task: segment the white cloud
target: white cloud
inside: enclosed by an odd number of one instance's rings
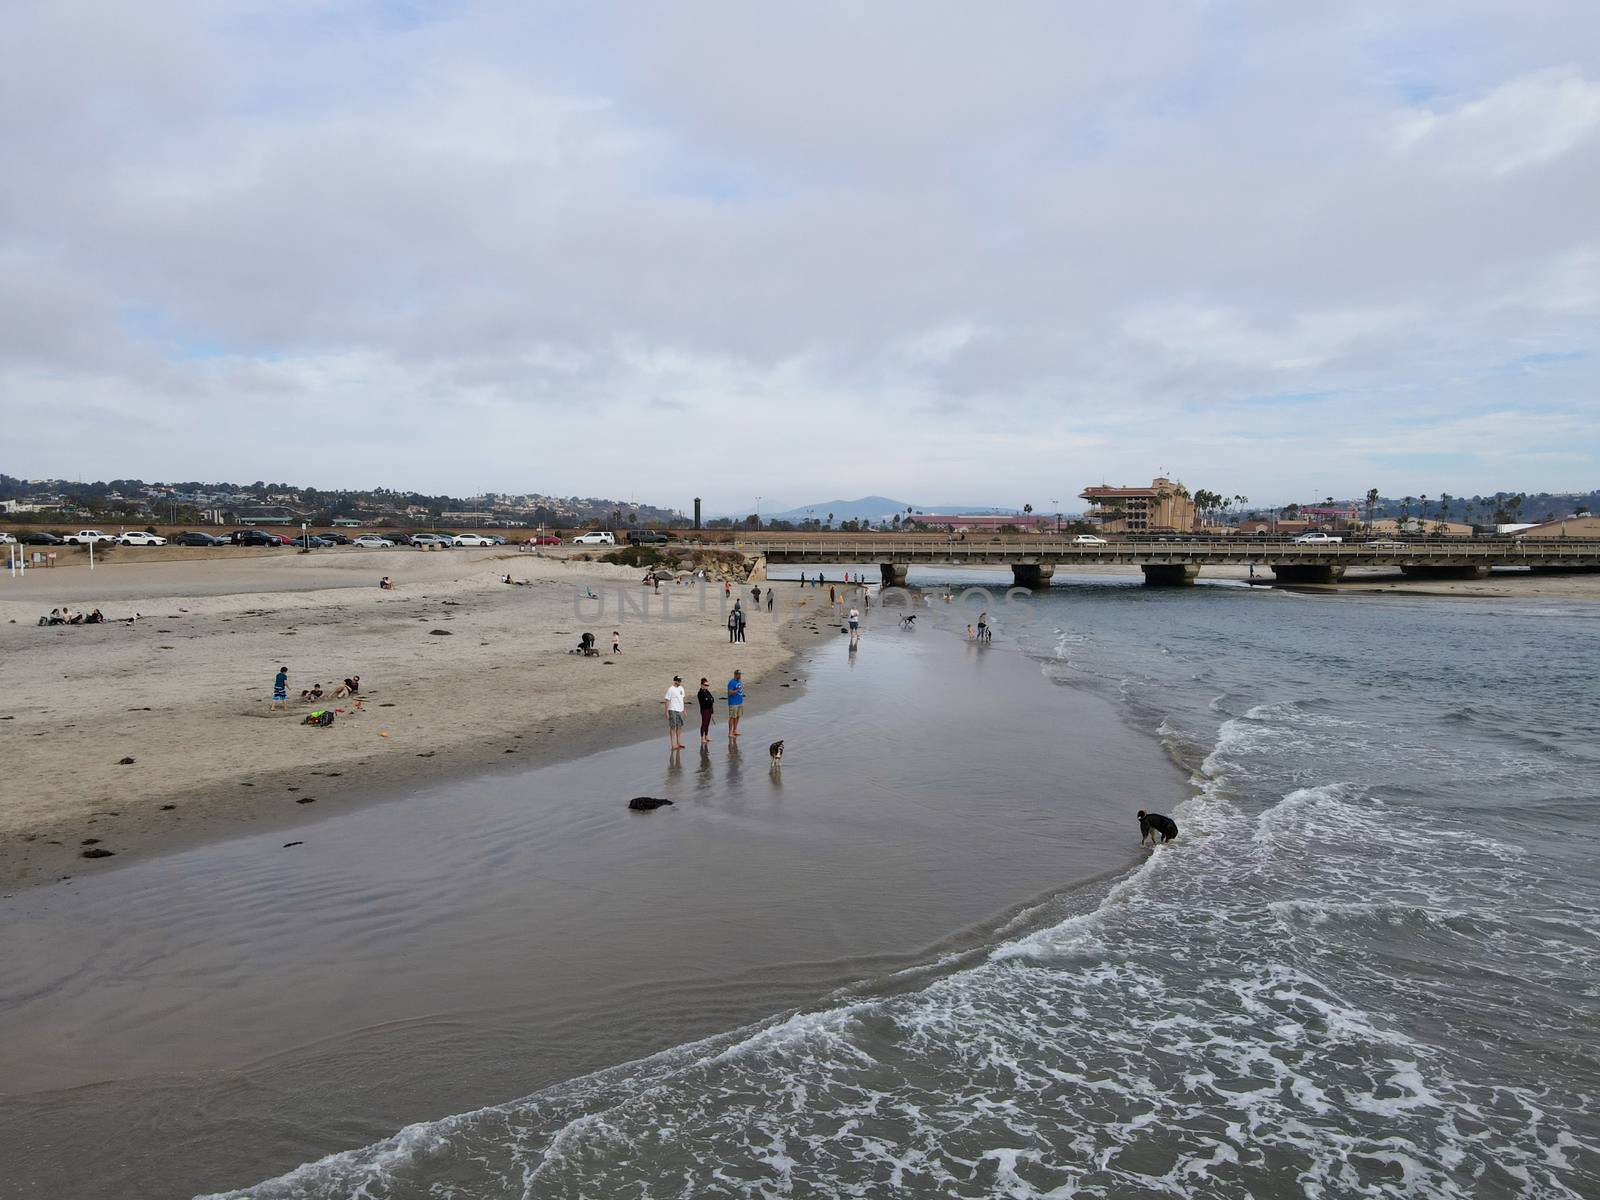
[[[1498,176],[1549,162],[1571,151],[1600,130],[1600,81],[1591,81],[1571,65],[1532,73],[1503,83],[1483,96],[1444,113],[1422,108],[1405,114],[1396,124],[1395,141],[1402,152],[1434,155],[1455,169]]]
[[[1232,491],[1383,485],[1410,492],[1591,482],[1600,427],[1534,419],[1593,408],[1600,300],[1591,198],[1600,191],[1599,63],[1574,51],[1600,42],[1600,7],[1561,0],[1537,23],[1483,0],[1452,6],[1449,21],[1377,4],[1331,7],[1011,4],[1002,15],[936,4],[812,5],[801,19],[740,6],[663,5],[623,20],[607,9],[473,2],[397,27],[381,5],[159,0],[130,15],[60,0],[20,0],[0,20],[0,161],[17,165],[0,191],[0,418],[31,430],[13,449],[12,473],[246,477],[619,494],[738,508],[755,496],[895,491],[921,502],[1073,496],[1088,480],[1147,477],[1159,467]],[[1309,427],[1383,429],[1402,411],[1460,477],[1410,479],[1371,443],[1306,434]],[[1521,413],[1521,462],[1557,450],[1579,465],[1558,481],[1504,456],[1468,420],[1478,413]],[[318,428],[316,440],[262,445],[235,432],[260,423]],[[1505,370],[1532,352],[1561,356],[1561,369]]]

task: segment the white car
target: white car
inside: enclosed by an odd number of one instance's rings
[[[577,536],[572,540],[574,545],[615,545],[616,541],[612,532],[591,532]]]
[[[456,546],[461,547],[482,547],[493,546],[498,544],[491,539],[480,535],[458,535],[453,539]]]
[[[0,532],[0,545],[11,544],[16,544],[17,540],[14,536],[8,533]]]
[[[1073,540],[1073,544],[1078,545],[1107,545],[1110,543],[1106,539],[1090,534],[1079,534]]]
[[[355,547],[366,548],[392,548],[396,545],[392,540],[374,535],[363,535],[352,540],[350,544]]]
[[[78,545],[86,545],[99,542],[117,542],[117,537],[92,529],[87,529],[64,535],[63,540],[65,544]]]
[[[118,543],[125,546],[162,546],[167,544],[167,539],[159,536],[141,531],[131,531],[123,534],[117,539]]]
[[[1305,533],[1293,538],[1295,544],[1342,544],[1343,538],[1322,533]]]

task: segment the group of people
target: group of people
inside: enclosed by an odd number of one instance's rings
[[[39,624],[48,626],[98,624],[106,623],[106,619],[98,608],[89,613],[79,612],[75,613],[64,607],[52,609],[49,615],[39,617]]]
[[[330,682],[325,690],[321,683],[314,682],[310,687],[302,690],[300,698],[303,702],[312,703],[326,698],[333,699],[356,698],[358,705],[361,685],[359,674],[354,674],[337,684]],[[288,705],[288,666],[282,665],[274,678],[273,707]]]
[[[841,582],[850,585],[864,585],[866,580],[862,572],[845,572]],[[801,586],[813,585],[820,588],[826,581],[822,573],[818,573],[814,580],[809,578],[802,572],[799,581]]]
[[[667,719],[670,749],[675,751],[684,749],[683,740],[687,694],[681,676],[675,675],[663,698],[663,709]],[[725,691],[729,743],[740,736],[739,725],[745,701],[745,694],[741,670],[736,669],[727,683]],[[708,677],[701,677],[696,695],[700,718],[700,746],[709,746],[711,725],[715,714],[716,696],[711,687]]]

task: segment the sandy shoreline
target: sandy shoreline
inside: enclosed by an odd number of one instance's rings
[[[761,704],[760,683],[790,662],[794,619],[815,613],[822,594],[780,582],[779,612],[754,614],[748,642],[736,650],[727,643],[720,587],[645,589],[635,568],[499,551],[433,554],[396,550],[113,562],[91,572],[82,564],[34,572],[0,590],[0,650],[9,666],[0,722],[7,748],[7,799],[0,807],[0,887],[7,890],[114,867],[135,857],[246,831],[292,826],[441,779],[572,758],[660,732],[659,696],[674,673],[721,682],[739,665]],[[1499,572],[1485,580],[1415,580],[1373,571],[1306,591],[1326,593],[1600,600],[1600,576]],[[341,715],[329,730],[302,727],[305,704],[270,712],[271,677],[279,664],[290,666],[291,697],[307,685],[360,673],[367,698],[365,712]],[[102,608],[113,624],[41,629],[37,616],[60,604]],[[611,629],[623,631],[623,654],[586,659],[566,653],[587,628],[608,652]],[[1137,568],[1063,568],[1063,574],[1137,575]],[[1208,569],[1204,578],[1250,579],[1246,569]],[[401,585],[392,593],[373,586],[384,573]],[[528,586],[508,587],[497,580],[507,570]],[[91,846],[114,857],[83,859]]]
[[[42,570],[0,592],[0,648],[10,669],[0,716],[7,746],[7,799],[0,807],[0,886],[8,889],[116,866],[135,857],[245,831],[296,824],[438,779],[578,756],[659,730],[661,693],[674,673],[725,682],[735,665],[743,670],[756,705],[770,702],[760,684],[793,656],[780,632],[817,603],[809,594],[752,618],[747,644],[728,645],[720,586],[643,588],[637,568],[511,553],[422,554],[400,550],[100,566]],[[366,711],[339,715],[330,729],[301,725],[309,706],[292,700],[287,712],[270,710],[272,673],[288,664],[292,693],[357,672],[362,677]],[[62,602],[101,607],[113,624],[39,628],[36,617]],[[588,658],[567,653],[587,629],[608,653],[612,629],[622,632],[622,654]],[[82,859],[88,839],[116,857]],[[383,573],[397,580],[395,592],[374,586]],[[527,587],[499,583],[507,570]]]

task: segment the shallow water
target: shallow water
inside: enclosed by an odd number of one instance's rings
[[[0,1196],[176,1196],[247,1184],[332,1152],[380,1140],[402,1124],[462,1112],[801,1007],[814,1008],[845,988],[989,945],[998,925],[1065,885],[1126,867],[1136,856],[1130,812],[1152,794],[1176,802],[1184,791],[1154,738],[1131,731],[1112,704],[1054,687],[1033,662],[997,647],[980,651],[934,631],[907,634],[877,618],[855,655],[837,630],[822,624],[795,688],[787,676],[753,686],[743,751],[731,755],[720,723],[704,760],[694,745],[675,761],[658,740],[520,774],[499,774],[336,815],[307,826],[210,845],[16,895],[0,911]],[[630,814],[625,799],[641,793],[674,798],[672,809]],[[766,743],[781,735],[788,745],[781,772],[769,771]]]
[[[256,1197],[747,1196],[1592,1196],[1600,1193],[1600,1073],[1593,1032],[1600,1009],[1600,883],[1594,865],[1600,785],[1600,725],[1591,701],[1600,654],[1595,610],[1558,604],[1316,597],[1218,586],[1162,592],[1078,578],[996,613],[996,651],[1022,651],[1047,678],[1111,698],[1192,774],[1192,796],[1174,810],[1183,834],[1118,880],[1095,906],[995,940],[986,953],[734,1031],[497,1105],[427,1124],[237,1193]],[[969,662],[974,649],[955,640],[969,613],[935,604],[915,636]],[[1054,741],[996,750],[991,769],[1049,761],[1071,730]],[[976,857],[958,865],[956,878],[1008,871],[1004,858]],[[981,839],[994,812],[951,834]],[[949,574],[955,582],[992,583],[994,576]]]

